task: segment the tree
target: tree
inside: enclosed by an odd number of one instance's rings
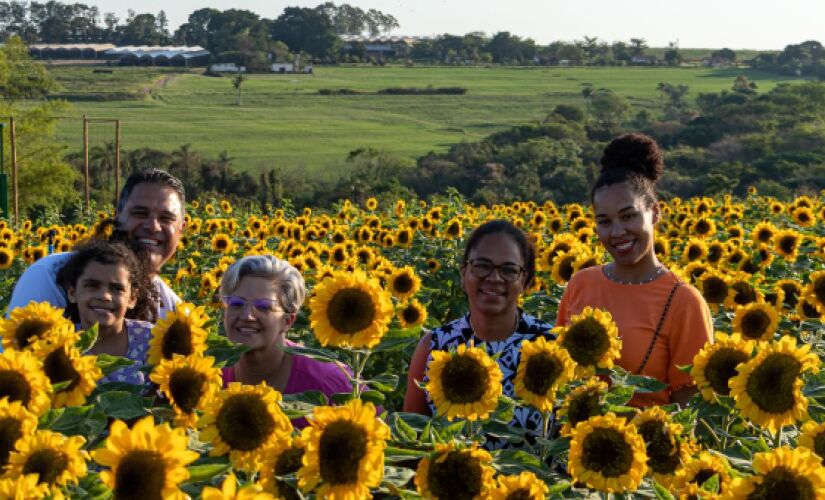
[[[341,42],[333,27],[331,22],[326,14],[313,9],[294,7],[287,7],[281,15],[272,23],[270,32],[272,39],[282,41],[294,52],[303,51],[319,59],[332,58],[336,55]]]
[[[719,50],[714,51],[710,54],[712,59],[716,59],[722,61],[727,61],[728,63],[732,63],[736,62],[737,56],[735,51],[728,48],[724,48]]]
[[[621,125],[629,114],[631,108],[626,98],[607,89],[601,89],[592,94],[592,108],[594,116],[598,121],[609,129],[615,128]]]
[[[491,38],[485,49],[492,55],[494,62],[521,63],[533,59],[536,51],[535,42],[530,39],[522,39],[508,32],[498,32]]]
[[[153,14],[144,13],[132,16],[127,20],[127,24],[122,27],[121,39],[120,43],[127,45],[166,45],[169,41],[168,34],[160,30],[157,19]]]
[[[233,87],[237,90],[237,95],[236,106],[242,106],[242,86],[246,79],[245,75],[239,70],[234,78],[233,77],[232,83]]]
[[[681,64],[683,57],[680,51],[677,43],[673,42],[669,42],[669,46],[664,53],[664,59],[669,66],[677,66]]]
[[[641,38],[630,38],[630,51],[632,56],[636,57],[640,57],[644,55],[645,51],[648,47],[645,39]]]

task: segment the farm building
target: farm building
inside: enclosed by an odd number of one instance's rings
[[[234,63],[230,62],[228,63],[216,63],[209,66],[209,72],[216,73],[239,73],[237,72],[246,73],[246,66],[239,66]]]
[[[112,48],[104,52],[104,57],[121,65],[158,66],[207,66],[211,59],[211,53],[199,46],[188,47],[184,46],[127,46]]]
[[[31,56],[40,59],[102,59],[107,50],[115,48],[114,44],[33,44],[29,46],[29,52]]]
[[[373,37],[357,35],[341,35],[344,51],[352,52],[363,51],[364,56],[380,58],[402,56],[407,53],[414,44],[424,37],[395,36],[387,36]]]

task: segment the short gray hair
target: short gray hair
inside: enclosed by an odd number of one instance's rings
[[[223,296],[230,295],[237,287],[242,278],[249,276],[267,279],[277,283],[278,295],[278,300],[286,312],[297,313],[304,301],[306,294],[305,282],[299,271],[289,263],[272,255],[255,255],[244,257],[232,264],[225,272],[222,277],[220,291]]]

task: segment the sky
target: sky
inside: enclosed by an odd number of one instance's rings
[[[346,2],[337,0],[335,4],[348,3],[366,10],[374,8],[394,16],[399,20],[400,28],[391,34],[432,36],[445,33],[460,34],[479,30],[490,34],[503,30],[545,44],[558,40],[576,40],[588,36],[609,42],[644,38],[651,47],[667,46],[669,42],[677,42],[681,48],[718,48],[780,50],[787,45],[813,39],[825,42],[825,0],[784,0],[780,2],[763,0],[624,0],[350,0]],[[130,7],[139,13],[165,10],[172,30],[184,22],[190,13],[200,8],[210,7],[222,10],[233,8],[250,10],[266,18],[276,18],[288,6],[314,7],[324,1],[239,0],[145,0],[135,3],[117,0],[89,0],[86,4],[96,4],[102,12],[112,12],[124,19]]]

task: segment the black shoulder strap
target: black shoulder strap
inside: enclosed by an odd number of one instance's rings
[[[653,350],[656,342],[659,336],[674,296],[677,290],[683,283],[679,279],[670,292],[655,331],[653,337],[641,364],[639,368],[636,370],[635,374],[640,374],[646,365]]]

